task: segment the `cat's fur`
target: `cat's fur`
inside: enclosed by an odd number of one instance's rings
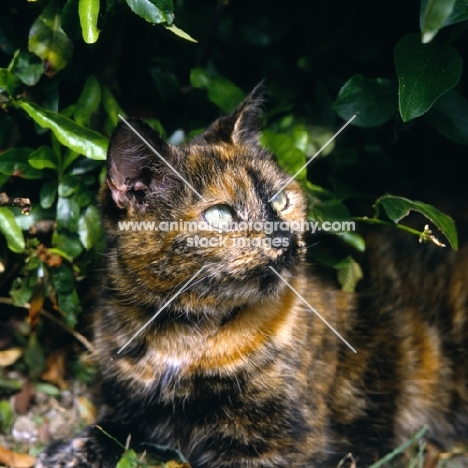
[[[143,122],[132,118],[129,123],[159,152],[158,156],[123,123],[119,125],[112,138],[108,154],[108,178],[99,195],[107,243],[103,283],[94,326],[97,361],[101,370],[103,403],[98,424],[123,444],[130,433],[134,443],[150,443],[178,448],[195,468],[279,468],[333,466],[350,451],[358,458],[358,465],[373,461],[427,423],[427,439],[442,449],[449,449],[453,441],[468,436],[467,343],[468,338],[467,255],[413,244],[409,253],[406,241],[370,238],[365,291],[358,295],[344,293],[317,274],[306,264],[303,232],[223,232],[228,240],[226,247],[190,248],[186,240],[195,235],[218,237],[218,233],[174,231],[118,231],[118,221],[203,221],[206,210],[217,204],[229,206],[238,221],[297,221],[305,218],[305,200],[298,183],[292,180],[283,191],[289,200],[284,208],[275,210],[269,200],[290,179],[258,143],[257,123],[262,91],[257,87],[231,115],[220,119],[189,144],[176,148],[166,143]],[[72,442],[54,442],[39,458],[36,467],[113,467],[122,452],[117,443],[92,426]],[[232,247],[231,238],[245,236],[286,240],[290,247]],[[268,268],[272,267],[357,350],[356,354]],[[118,352],[203,265],[200,275],[157,316],[126,348]],[[179,174],[202,196],[203,200],[181,179]],[[159,156],[171,164],[177,175]]]

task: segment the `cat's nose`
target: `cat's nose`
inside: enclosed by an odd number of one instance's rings
[[[293,233],[289,230],[284,230],[278,229],[271,233],[271,244],[272,248],[278,249],[285,253],[291,249],[293,241]]]

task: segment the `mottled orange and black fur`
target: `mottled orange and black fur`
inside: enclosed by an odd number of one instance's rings
[[[115,130],[108,152],[108,178],[99,195],[107,243],[104,277],[94,325],[96,358],[101,370],[103,403],[98,424],[123,444],[130,433],[132,442],[149,450],[153,444],[178,448],[195,468],[280,468],[333,466],[350,451],[363,466],[428,424],[427,440],[446,451],[455,440],[468,437],[467,341],[468,337],[467,252],[448,252],[407,242],[396,237],[369,238],[365,285],[359,294],[343,293],[306,263],[303,233],[298,231],[254,232],[223,232],[228,240],[225,246],[194,248],[186,241],[195,235],[219,237],[217,232],[118,230],[118,221],[202,221],[212,206],[227,206],[236,221],[297,221],[305,218],[305,198],[295,180],[283,188],[288,203],[277,209],[268,200],[290,180],[258,142],[257,123],[262,91],[256,88],[232,114],[213,123],[203,134],[181,148],[169,145],[139,119],[128,122],[159,152],[158,156],[124,123]],[[38,458],[37,467],[113,467],[121,454],[120,446],[93,426],[70,442],[55,442]],[[245,235],[260,238],[278,237],[285,242],[278,247],[235,247],[229,240]],[[354,353],[269,268],[273,268],[358,351]],[[129,340],[198,272],[198,276],[126,346]],[[170,163],[178,175],[161,158]]]

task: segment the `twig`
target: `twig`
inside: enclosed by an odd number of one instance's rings
[[[353,221],[364,222],[370,224],[376,224],[380,225],[393,227],[410,233],[419,236],[419,243],[429,242],[433,243],[439,247],[446,247],[446,245],[441,242],[434,236],[432,232],[429,228],[429,225],[425,225],[424,229],[422,232],[404,225],[382,220],[377,218],[359,217],[353,217]]]
[[[92,343],[83,336],[83,335],[76,331],[45,310],[43,308],[40,312],[41,315],[52,321],[76,338],[79,342],[83,344],[90,352],[95,353],[96,349]],[[11,305],[14,305],[12,299],[0,297],[0,303]],[[23,306],[14,306],[29,310],[31,304],[27,303]]]
[[[43,308],[40,312],[40,314],[52,321],[58,325],[66,331],[72,335],[86,347],[90,352],[95,353],[96,349],[92,343],[88,340],[81,334],[70,327],[45,310]]]
[[[0,193],[0,206],[17,206],[21,208],[23,214],[29,215],[31,208],[31,203],[29,198],[10,198],[7,194],[3,192],[4,193]]]

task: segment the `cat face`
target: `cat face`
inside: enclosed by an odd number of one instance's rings
[[[113,268],[109,273],[114,290],[127,291],[125,299],[134,304],[160,306],[196,275],[191,284],[173,302],[173,307],[188,313],[227,313],[234,308],[254,303],[279,292],[284,286],[270,267],[288,279],[304,251],[300,222],[305,218],[305,205],[303,195],[296,181],[288,184],[289,178],[277,165],[270,154],[259,145],[257,126],[261,92],[257,87],[232,114],[217,120],[202,134],[186,145],[179,147],[170,146],[142,121],[133,118],[119,125],[112,138],[108,154],[108,177],[101,193],[104,223],[109,242],[108,252]]]

